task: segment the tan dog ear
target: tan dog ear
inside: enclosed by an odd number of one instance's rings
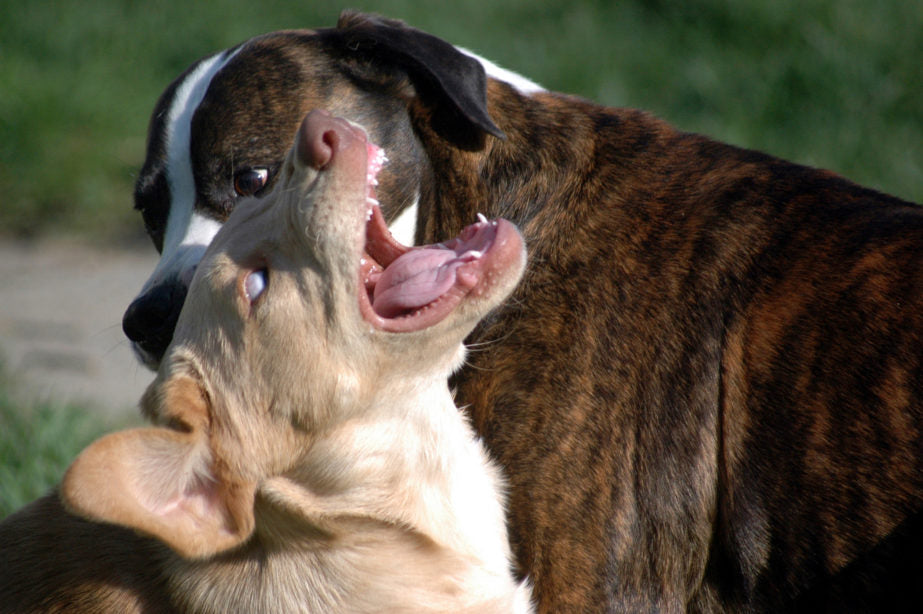
[[[255,488],[253,484],[238,483],[226,476],[218,475],[214,468],[221,465],[215,462],[202,427],[194,418],[183,423],[191,428],[187,431],[164,428],[146,428],[123,431],[102,437],[83,451],[66,472],[61,488],[62,499],[73,512],[88,519],[122,525],[160,539],[181,555],[188,558],[207,557],[239,545],[251,535],[254,526],[253,503]]]

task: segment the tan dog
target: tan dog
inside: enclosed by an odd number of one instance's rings
[[[217,236],[196,274],[170,349],[141,406],[156,426],[110,434],[88,447],[69,468],[61,487],[62,500],[82,517],[130,528],[168,544],[172,551],[119,529],[66,517],[52,496],[7,519],[0,532],[6,566],[0,585],[2,611],[26,610],[245,612],[529,612],[528,587],[513,580],[499,476],[451,397],[446,379],[464,358],[463,339],[478,321],[511,292],[524,268],[525,252],[519,234],[509,222],[480,220],[447,245],[408,250],[392,241],[369,189],[382,160],[361,129],[317,111],[304,120],[274,195],[240,208]]]

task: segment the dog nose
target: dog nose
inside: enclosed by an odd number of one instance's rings
[[[310,112],[303,121],[299,133],[299,142],[298,153],[305,164],[319,170],[323,169],[346,143],[354,139],[360,139],[361,129],[354,126],[345,120],[331,115],[325,110],[318,109]]]
[[[123,317],[122,325],[125,335],[145,352],[160,360],[165,352],[172,338],[176,324],[187,290],[185,286],[178,282],[169,282],[156,285],[133,301],[127,309]]]

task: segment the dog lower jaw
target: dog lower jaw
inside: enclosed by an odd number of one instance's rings
[[[143,366],[152,371],[156,372],[159,367],[162,360],[162,353],[151,352],[144,349],[139,342],[132,341],[130,346],[136,358]]]
[[[468,297],[489,298],[493,288],[510,276],[520,263],[523,249],[521,236],[510,223],[503,219],[490,221],[479,215],[479,221],[466,227],[457,237],[435,246],[406,247],[394,240],[385,223],[378,205],[372,207],[367,225],[365,248],[360,259],[358,296],[362,315],[374,328],[388,332],[411,332],[431,327],[443,321]],[[375,306],[375,285],[386,269],[408,253],[421,251],[446,252],[442,260],[450,270],[446,273],[448,287],[427,303],[394,310],[383,314]]]

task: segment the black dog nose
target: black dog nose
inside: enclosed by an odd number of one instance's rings
[[[127,309],[123,317],[122,325],[125,335],[141,349],[159,361],[162,357],[172,338],[178,317],[188,289],[177,281],[170,281],[155,286],[134,300]]]

